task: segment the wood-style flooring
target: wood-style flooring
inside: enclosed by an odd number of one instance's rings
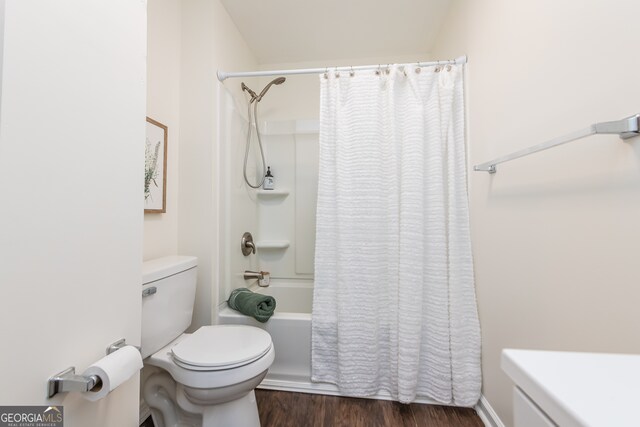
[[[484,425],[473,409],[419,404],[404,405],[396,402],[368,399],[361,399],[331,396],[256,389],[256,395],[262,427],[449,427],[483,427]]]

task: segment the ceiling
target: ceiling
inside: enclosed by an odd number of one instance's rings
[[[392,56],[430,52],[451,0],[244,0],[221,0],[251,49],[261,64],[314,61],[330,59],[345,59]]]

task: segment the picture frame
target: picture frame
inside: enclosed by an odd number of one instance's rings
[[[166,191],[168,130],[167,126],[149,117],[146,117],[145,165],[144,200],[144,213],[166,213]]]

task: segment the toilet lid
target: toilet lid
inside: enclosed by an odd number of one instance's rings
[[[210,370],[227,369],[244,365],[250,363],[266,354],[271,348],[272,344],[271,337],[265,330],[256,327],[241,325],[216,325],[202,327],[188,337],[181,341],[172,348],[173,360],[179,365],[187,369],[196,370]]]

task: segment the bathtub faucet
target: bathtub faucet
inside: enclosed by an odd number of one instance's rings
[[[244,279],[247,280],[254,279],[263,280],[264,278],[264,274],[267,273],[262,271],[256,272],[258,271],[253,271],[245,270],[244,275]]]
[[[244,273],[244,279],[247,280],[254,279],[258,279],[258,285],[262,287],[267,287],[270,283],[270,273],[265,271],[258,271],[260,272],[246,270]]]

